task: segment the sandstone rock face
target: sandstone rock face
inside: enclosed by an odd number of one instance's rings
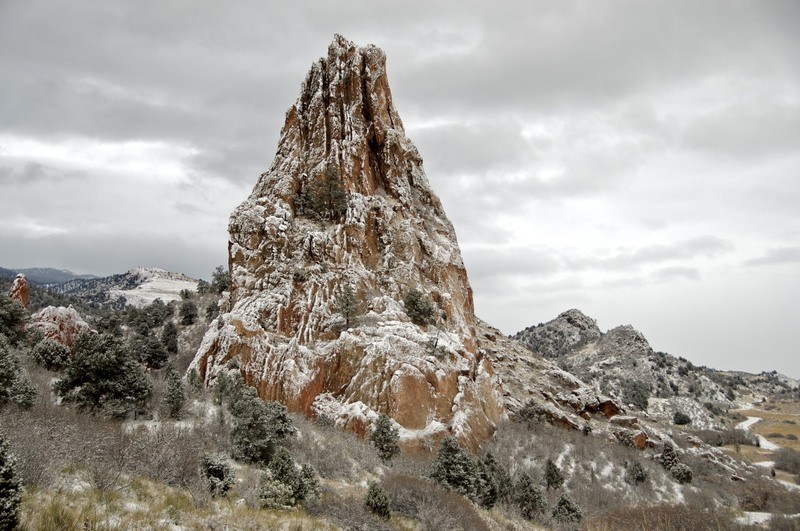
[[[28,293],[29,289],[27,279],[24,274],[21,273],[16,275],[16,277],[11,286],[9,294],[10,298],[19,302],[27,309],[29,304],[29,300]]]
[[[405,446],[423,445],[449,431],[471,445],[489,436],[504,414],[502,392],[490,362],[477,347],[472,294],[454,231],[424,173],[421,156],[406,135],[393,103],[386,75],[384,53],[374,46],[358,47],[337,34],[326,55],[311,67],[296,103],[288,110],[274,162],[258,181],[250,197],[235,210],[229,221],[229,264],[232,290],[222,304],[222,314],[210,327],[191,366],[209,385],[231,360],[236,360],[245,378],[263,398],[280,401],[294,411],[330,416],[340,425],[362,433],[379,413],[388,413],[399,425]],[[421,292],[433,307],[431,324],[413,324],[402,301],[411,289]],[[349,288],[355,294],[355,318],[345,320],[340,301]]]
[[[70,349],[75,339],[82,333],[91,331],[89,326],[72,306],[66,307],[60,307],[49,306],[32,315],[29,327],[38,329],[42,331],[45,337],[57,341]]]

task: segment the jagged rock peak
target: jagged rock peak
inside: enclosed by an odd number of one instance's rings
[[[262,397],[283,402],[293,410],[330,416],[339,424],[361,432],[378,413],[389,413],[401,427],[406,441],[451,432],[473,442],[491,434],[493,424],[503,415],[502,394],[488,359],[477,348],[472,294],[453,228],[428,182],[419,154],[402,129],[387,83],[384,52],[373,46],[360,47],[337,35],[323,58],[313,64],[295,104],[288,110],[275,158],[269,170],[261,175],[251,195],[233,212],[229,224],[229,264],[232,287],[219,319],[210,327],[192,365],[209,384],[232,359]],[[431,322],[413,323],[403,301],[414,289],[431,305]],[[352,290],[354,318],[343,317],[340,300]]]
[[[599,338],[602,334],[594,319],[587,316],[577,309],[570,309],[562,313],[554,319],[546,323],[529,327],[512,337],[517,340],[529,349],[548,358],[556,358],[589,341]]]
[[[19,302],[27,310],[29,303],[29,287],[26,275],[19,273],[16,276],[11,286],[9,294],[10,298]]]

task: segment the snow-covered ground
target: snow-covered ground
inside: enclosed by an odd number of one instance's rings
[[[165,303],[175,300],[181,300],[180,292],[185,289],[195,293],[197,289],[198,281],[187,276],[157,268],[143,268],[139,267],[129,271],[144,281],[136,288],[129,290],[109,290],[109,297],[113,300],[124,296],[128,304],[139,308],[149,305],[156,299],[160,299]]]
[[[759,447],[765,450],[771,451],[775,451],[780,450],[780,446],[770,441],[761,435],[755,434],[758,439],[759,443]],[[749,416],[746,420],[738,424],[737,424],[736,428],[748,431],[751,426],[756,423],[763,419],[759,417]]]

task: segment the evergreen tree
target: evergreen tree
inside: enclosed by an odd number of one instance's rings
[[[386,463],[394,456],[400,452],[400,448],[398,444],[399,438],[399,429],[393,426],[390,418],[386,414],[381,414],[376,422],[373,430],[370,436],[370,440],[375,447],[382,462]]]
[[[349,328],[352,320],[357,314],[357,301],[353,289],[347,284],[343,289],[341,294],[337,297],[336,304],[336,308],[339,314],[344,318],[346,322],[345,327]]]
[[[161,342],[169,354],[176,354],[178,351],[178,331],[176,326],[172,320],[168,320],[164,326],[160,338]]]
[[[18,521],[18,514],[21,501],[22,485],[17,473],[15,457],[10,453],[7,441],[4,434],[0,431],[0,530],[12,530],[16,528]]]
[[[231,440],[235,458],[254,464],[263,466],[269,464],[275,452],[278,445],[295,432],[285,406],[274,402],[265,402],[258,398],[253,388],[248,387],[240,398],[231,404],[230,409],[234,419],[234,425],[231,432]]]
[[[270,462],[268,468],[271,473],[272,479],[292,488],[292,497],[295,504],[301,503],[314,494],[311,492],[317,488],[316,475],[310,467],[305,471],[299,469],[286,448],[279,448]]]
[[[370,512],[384,519],[390,519],[390,505],[389,498],[386,492],[378,482],[371,482],[365,497],[364,506]]]
[[[672,444],[668,442],[664,442],[662,448],[662,452],[657,458],[658,462],[668,471],[672,469],[678,462],[677,454],[675,448]]]
[[[192,301],[187,299],[182,302],[179,311],[180,323],[183,325],[190,325],[194,324],[198,316],[198,310],[196,304]]]
[[[486,472],[486,474],[497,487],[497,499],[506,501],[511,499],[514,488],[513,482],[511,480],[511,476],[506,468],[497,461],[491,452],[487,452],[483,457],[483,468]]]
[[[132,336],[129,341],[129,349],[136,359],[149,368],[158,369],[162,367],[168,360],[168,352],[162,343],[151,334],[149,330],[145,335],[137,333]]]
[[[26,409],[35,403],[36,395],[36,390],[20,366],[19,360],[12,351],[9,343],[3,335],[0,335],[0,407],[10,403]]]
[[[167,384],[163,400],[168,416],[173,419],[179,419],[186,401],[186,393],[183,382],[177,372],[170,366],[167,373]]]
[[[73,346],[74,356],[67,367],[65,376],[54,384],[54,389],[64,401],[76,403],[79,408],[94,412],[101,411],[113,417],[124,417],[128,412],[142,411],[151,394],[151,385],[141,365],[137,363],[120,339],[106,334],[95,334],[85,333],[78,336]]]
[[[564,482],[564,478],[559,468],[552,460],[548,458],[545,467],[545,481],[548,490],[560,488]]]
[[[479,475],[481,488],[480,497],[480,502],[483,507],[490,509],[500,500],[508,500],[512,492],[512,484],[510,476],[507,470],[499,463],[496,460],[491,452],[487,452],[479,463]]]
[[[209,490],[213,497],[218,497],[225,496],[235,481],[235,472],[233,468],[223,456],[204,455],[201,461],[201,471],[209,486]]]
[[[580,509],[566,494],[562,494],[553,508],[552,515],[555,520],[562,523],[578,523],[582,518],[582,514]]]
[[[530,521],[543,512],[546,506],[543,495],[540,489],[536,487],[533,480],[527,472],[520,472],[514,481],[513,498],[520,510],[522,516]]]
[[[341,180],[336,166],[330,163],[326,168],[323,176],[312,181],[310,185],[310,194],[311,206],[315,215],[321,220],[336,221],[340,221],[346,213],[347,209],[347,193]]]
[[[650,477],[649,471],[638,461],[634,461],[626,464],[626,469],[625,480],[632,485],[644,484]]]
[[[296,502],[293,496],[293,489],[289,486],[279,481],[272,478],[270,472],[265,472],[262,477],[259,496],[261,507],[269,509],[289,509],[294,506]]]
[[[230,287],[230,282],[228,272],[224,269],[222,265],[218,265],[212,273],[212,281],[210,287],[211,291],[220,294],[225,291],[228,291]]]
[[[431,478],[441,485],[445,487],[468,497],[474,497],[477,493],[476,467],[474,462],[467,452],[460,448],[456,439],[451,436],[445,436],[442,440],[433,467]]]
[[[70,352],[68,348],[57,341],[47,338],[38,342],[33,349],[31,354],[34,361],[39,365],[50,371],[60,371],[70,362]]]
[[[405,312],[413,322],[418,325],[426,325],[431,323],[433,319],[433,305],[418,289],[410,289],[404,298],[404,306]]]
[[[6,337],[10,345],[14,346],[25,338],[25,332],[24,325],[27,313],[24,307],[17,301],[11,298],[5,293],[0,292],[0,334]]]

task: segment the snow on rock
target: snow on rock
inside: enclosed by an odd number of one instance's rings
[[[19,302],[26,309],[28,308],[29,298],[29,293],[28,295],[29,288],[27,279],[25,275],[19,272],[16,276],[11,286],[9,293],[10,298]]]
[[[109,290],[109,300],[125,299],[127,304],[140,308],[147,306],[157,299],[165,303],[181,300],[181,291],[186,290],[193,292],[197,291],[198,281],[182,274],[170,272],[159,268],[150,268],[138,267],[130,270],[128,274],[138,279],[141,283],[133,289],[122,290],[118,289]]]
[[[44,337],[57,341],[63,345],[71,348],[74,341],[81,333],[91,331],[89,325],[84,321],[76,310],[70,304],[69,308],[49,306],[32,315],[28,327],[38,329],[43,333]]]
[[[477,347],[472,293],[453,228],[430,187],[417,149],[406,136],[387,82],[384,52],[373,46],[360,47],[337,34],[324,57],[312,65],[295,104],[288,110],[274,162],[258,181],[249,197],[232,214],[229,224],[229,264],[232,287],[221,316],[210,327],[191,366],[209,385],[230,360],[237,359],[246,381],[264,398],[283,402],[291,411],[330,415],[337,423],[362,434],[377,413],[387,413],[401,426],[405,445],[425,447],[427,439],[449,431],[471,446],[488,437],[504,414],[502,392],[490,361]],[[346,201],[345,211],[334,215],[313,199],[329,175],[338,176]],[[410,289],[419,290],[434,307],[432,324],[417,325],[406,314],[403,301]],[[348,286],[355,292],[359,314],[346,326],[336,303]]]

